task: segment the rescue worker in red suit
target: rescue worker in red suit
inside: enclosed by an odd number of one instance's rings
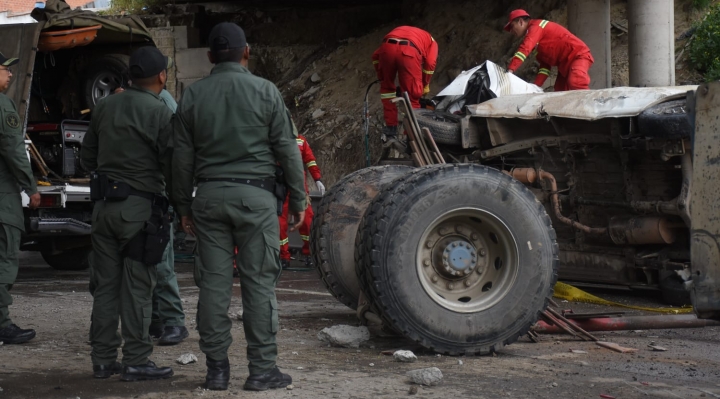
[[[542,86],[549,75],[551,66],[558,66],[558,75],[554,87],[554,91],[561,91],[589,89],[590,79],[588,72],[594,61],[590,51],[585,43],[559,24],[545,20],[531,19],[528,13],[523,10],[515,10],[510,13],[509,20],[504,29],[524,39],[508,66],[508,72],[512,73],[517,70],[533,50],[537,50],[536,60],[541,64],[535,81],[535,85]]]
[[[303,163],[311,175],[321,195],[325,194],[325,188],[321,180],[321,172],[317,164],[313,153],[305,137],[301,135],[297,135],[297,143],[302,157]],[[280,257],[283,270],[289,268],[291,256],[289,250],[288,225],[289,201],[285,200],[282,214],[279,218],[280,228]],[[303,242],[302,253],[306,267],[312,267],[312,260],[310,256],[309,240],[310,230],[313,217],[313,211],[309,200],[308,205],[305,211],[305,220],[299,229],[299,233]],[[307,184],[307,171],[305,174],[305,190],[308,191]]]
[[[390,101],[396,97],[396,76],[398,80],[401,92],[408,92],[412,108],[420,108],[419,99],[430,91],[429,85],[437,63],[438,47],[437,43],[429,33],[416,27],[406,26],[401,26],[394,29],[384,37],[381,46],[372,54],[372,62],[381,83],[380,88],[381,99],[383,104],[385,124],[383,132],[387,138],[394,138],[397,133],[398,118],[396,105]]]

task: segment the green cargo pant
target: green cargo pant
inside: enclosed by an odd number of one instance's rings
[[[232,183],[209,182],[200,184],[192,205],[192,209],[201,261],[196,263],[196,278],[200,289],[197,318],[200,337],[200,348],[210,360],[218,361],[227,358],[228,349],[232,342],[231,329],[232,323],[228,315],[232,293],[233,275],[233,258],[237,261],[242,287],[243,322],[246,340],[250,374],[266,373],[274,368],[277,355],[276,334],[278,330],[277,302],[274,290],[281,271],[279,262],[278,221],[276,211],[276,200],[273,194],[260,188]],[[238,256],[234,254],[234,246],[238,246]]]
[[[180,296],[177,279],[174,268],[173,238],[171,234],[170,242],[163,256],[163,261],[157,265],[157,281],[156,286],[153,292],[152,305],[152,317],[151,326],[185,326],[185,317]]]
[[[12,297],[9,292],[13,285],[17,276],[19,265],[18,255],[21,237],[21,230],[15,227],[5,224],[0,223],[0,329],[9,326],[12,322],[9,316],[9,307],[12,303]]]
[[[152,354],[153,344],[148,331],[151,322],[152,306],[152,292],[156,283],[156,266],[150,266],[124,257],[121,253],[127,244],[142,228],[151,215],[151,205],[149,200],[136,196],[129,196],[126,200],[119,202],[97,201],[94,206],[92,229],[92,237],[93,251],[90,258],[94,295],[90,336],[92,348],[91,356],[94,365],[105,365],[114,363],[117,358],[117,350],[124,339],[122,365],[138,365],[147,363],[148,357]],[[118,316],[122,322],[122,340],[118,333]]]

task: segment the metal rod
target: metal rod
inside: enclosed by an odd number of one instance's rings
[[[584,335],[593,341],[599,341],[596,337],[586,331],[577,324],[572,322],[563,316],[555,310],[551,308],[546,309],[554,316],[570,326],[570,327]]]
[[[541,312],[541,316],[551,323],[555,325],[558,329],[576,337],[578,336],[570,327],[550,314],[550,313],[546,311],[542,313]],[[586,338],[582,337],[580,338],[584,339]]]
[[[582,320],[569,320],[570,323],[580,327],[586,331],[611,331],[655,329],[694,328],[700,328],[714,326],[720,326],[720,321],[714,320],[699,319],[694,315],[661,315],[659,316],[637,316],[606,318],[597,318]],[[540,334],[563,334],[565,330],[539,320],[532,330]]]

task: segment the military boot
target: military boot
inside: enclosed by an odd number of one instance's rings
[[[292,384],[292,378],[287,374],[281,373],[279,369],[276,367],[268,373],[260,374],[253,374],[249,376],[244,385],[244,390],[257,391],[264,391],[268,389],[284,388],[291,384]]]
[[[205,388],[211,390],[227,390],[230,376],[230,368],[229,361],[227,358],[220,361],[213,361],[209,359],[206,360],[207,371],[206,378]]]
[[[93,378],[105,379],[110,377],[113,375],[121,373],[123,369],[121,364],[118,362],[114,362],[113,364],[105,365],[93,365]]]
[[[122,373],[121,378],[122,381],[135,381],[150,380],[165,379],[170,377],[174,374],[172,368],[168,367],[157,367],[155,363],[149,360],[145,365],[125,366]]]
[[[34,329],[22,329],[15,324],[11,324],[4,328],[0,329],[0,341],[4,344],[18,344],[26,342],[30,340],[36,336],[36,333]]]

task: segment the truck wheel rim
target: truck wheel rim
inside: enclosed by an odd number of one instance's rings
[[[92,96],[93,104],[97,104],[98,101],[112,94],[115,89],[121,86],[121,80],[120,76],[111,72],[103,72],[98,74],[93,81],[92,88]]]
[[[493,213],[477,208],[462,208],[446,212],[437,218],[426,228],[418,245],[416,264],[419,278],[423,288],[434,301],[446,309],[461,313],[473,313],[492,307],[506,296],[515,281],[518,271],[518,247],[514,236],[505,223]]]

